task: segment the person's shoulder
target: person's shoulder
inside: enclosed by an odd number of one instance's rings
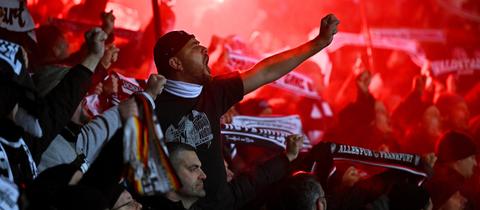
[[[231,72],[215,76],[214,76],[210,82],[216,82],[235,79],[240,79],[240,73],[237,71],[233,71],[235,72]]]

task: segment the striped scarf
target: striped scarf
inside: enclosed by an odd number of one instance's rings
[[[165,144],[163,140],[163,135],[159,125],[153,112],[153,108],[148,99],[143,94],[135,94],[134,96],[139,108],[139,117],[132,117],[128,119],[124,127],[124,160],[129,166],[127,174],[127,179],[133,184],[135,191],[141,195],[152,195],[156,193],[164,193],[172,190],[176,190],[180,188],[181,184],[170,162]]]

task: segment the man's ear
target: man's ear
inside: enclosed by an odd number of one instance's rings
[[[175,57],[171,57],[169,60],[169,64],[174,70],[179,71],[183,71],[183,67],[181,62],[179,58]]]
[[[320,198],[318,198],[315,203],[315,207],[317,207],[314,209],[319,210],[325,210],[323,206],[322,202]]]

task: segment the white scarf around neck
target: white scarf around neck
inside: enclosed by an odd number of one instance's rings
[[[203,86],[198,84],[189,83],[181,81],[171,80],[167,80],[167,81],[164,87],[164,90],[173,95],[184,98],[195,98],[199,96],[203,88]]]

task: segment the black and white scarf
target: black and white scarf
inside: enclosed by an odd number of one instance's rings
[[[331,143],[322,143],[329,145],[329,156],[335,161],[348,161],[355,162],[367,165],[376,166],[404,171],[415,175],[423,177],[427,177],[428,175],[425,169],[425,166],[420,156],[412,154],[404,153],[385,152],[381,151],[375,151],[361,147],[341,144]],[[329,172],[333,174],[333,171]]]

